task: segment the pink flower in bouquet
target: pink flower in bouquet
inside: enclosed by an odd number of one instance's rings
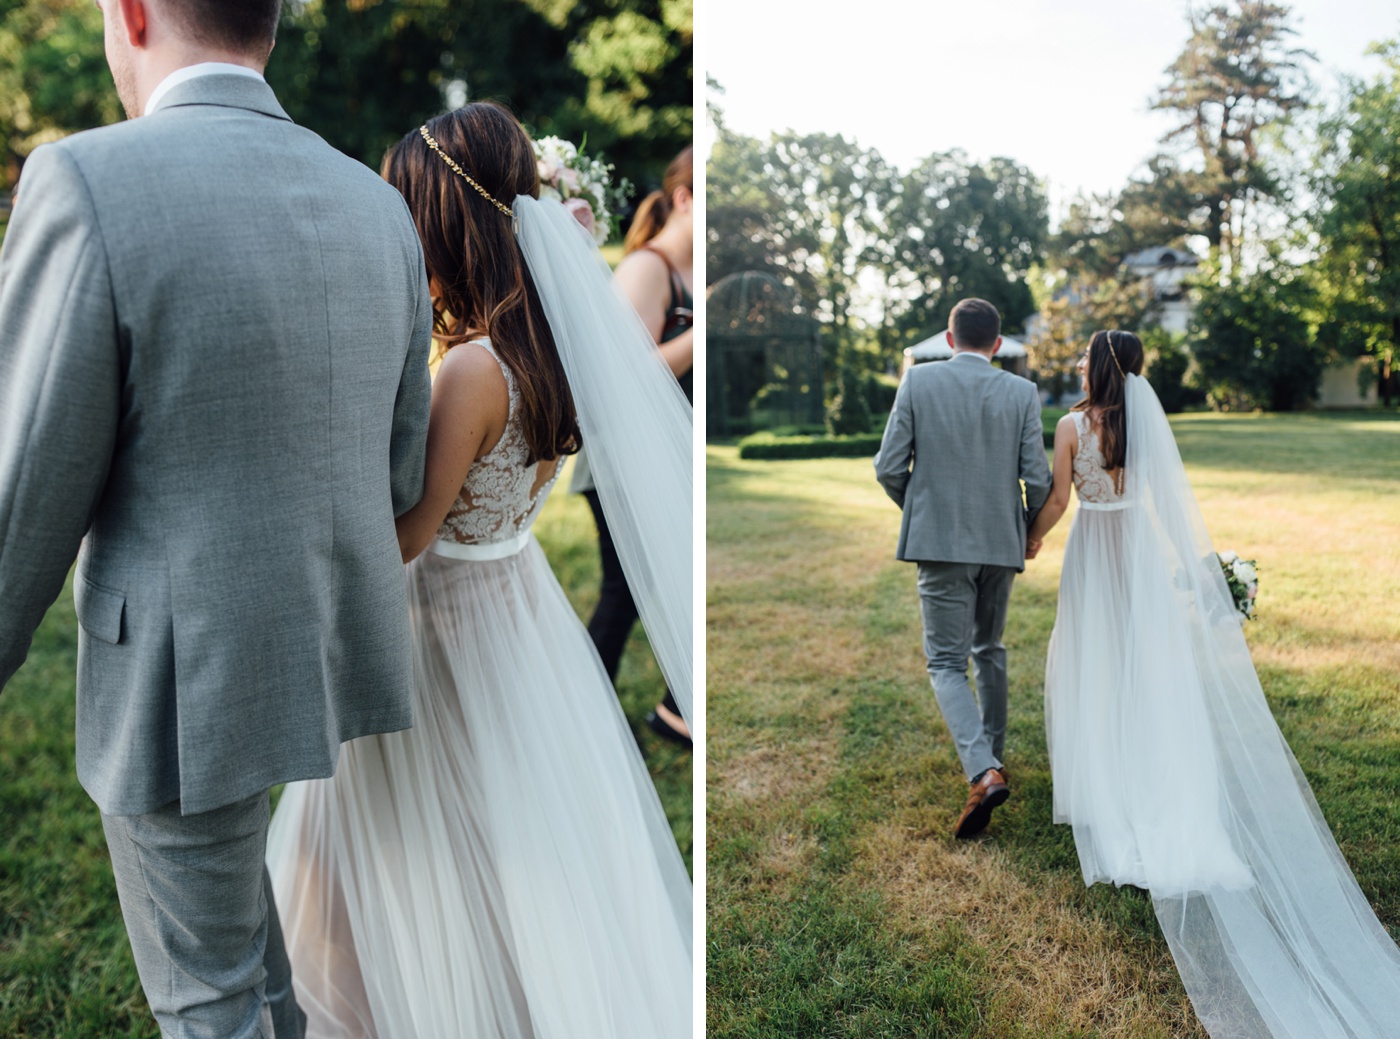
[[[580,185],[580,176],[578,171],[572,168],[564,167],[559,172],[559,181],[561,186],[565,187],[571,192],[577,193]]]
[[[542,159],[537,159],[537,165],[538,171],[541,182],[550,186],[556,186],[560,173],[560,169],[555,163]]]
[[[594,234],[596,223],[594,211],[589,203],[581,197],[572,197],[563,202],[565,209],[588,231],[590,235]]]

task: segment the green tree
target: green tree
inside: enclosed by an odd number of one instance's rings
[[[1307,105],[1308,82],[1304,65],[1314,56],[1288,44],[1294,34],[1287,5],[1261,0],[1233,0],[1188,12],[1191,34],[1184,51],[1166,71],[1169,78],[1152,107],[1178,114],[1181,123],[1165,140],[1186,142],[1198,165],[1182,183],[1199,202],[1190,215],[1214,251],[1224,258],[1227,274],[1239,270],[1254,209],[1280,189],[1264,149],[1270,134],[1287,121],[1291,113]]]
[[[713,284],[729,274],[750,270],[759,270],[794,276],[785,258],[786,243],[778,234],[774,197],[765,189],[765,179],[758,173],[766,162],[762,141],[732,131],[721,123],[716,125],[716,136],[707,162],[706,244],[705,278],[707,284]]]
[[[1317,341],[1315,318],[1317,295],[1300,271],[1277,264],[1228,281],[1208,277],[1203,279],[1188,335],[1189,346],[1199,370],[1200,383],[1213,407],[1222,410],[1266,409],[1280,412],[1308,407],[1315,398],[1329,351]]]
[[[1378,361],[1380,394],[1388,407],[1397,395],[1396,365],[1400,350],[1400,40],[1375,45],[1370,51],[1383,57],[1387,68],[1374,82],[1350,82],[1340,110],[1322,123],[1314,189],[1322,203],[1312,222],[1320,243],[1320,272],[1328,317],[1323,335],[1344,357],[1370,353]]]
[[[377,168],[387,146],[452,101],[491,97],[507,101],[534,132],[584,140],[637,185],[657,184],[665,166],[691,139],[692,18],[690,0],[412,0],[287,0],[278,41],[266,73],[289,114],[342,150]],[[0,169],[11,186],[27,153],[43,141],[119,120],[122,116],[105,62],[101,14],[89,0],[0,0]]]
[[[927,336],[946,326],[948,314],[959,299],[970,296],[986,299],[1000,309],[1007,330],[1018,330],[1024,318],[1036,309],[1027,280],[1030,270],[1041,259],[1048,230],[1047,201],[1043,186],[1030,170],[1007,158],[995,157],[985,163],[970,161],[961,151],[931,155],[904,177],[889,219],[892,230],[883,262],[891,284],[891,296],[899,301],[896,324],[902,341]]]
[[[1073,280],[1099,281],[1119,276],[1123,259],[1133,252],[1152,247],[1169,246],[1185,248],[1187,237],[1201,232],[1193,217],[1203,205],[1197,176],[1181,169],[1175,159],[1166,155],[1156,155],[1147,162],[1141,175],[1132,178],[1120,193],[1095,196],[1081,196],[1071,201],[1066,217],[1046,242],[1047,263]]]
[[[105,59],[101,12],[88,0],[0,0],[0,145],[0,189],[14,187],[24,161],[35,147],[73,132],[121,119],[122,113]]]
[[[766,269],[778,274],[797,289],[808,309],[822,321],[828,362],[858,337],[852,308],[861,300],[861,274],[874,270],[885,227],[886,208],[895,192],[896,174],[875,151],[863,149],[839,135],[776,133],[765,143],[721,129],[707,169],[707,279],[713,281],[736,270]]]
[[[564,3],[553,0],[418,0],[411,4],[382,0],[301,0],[289,3],[267,76],[292,116],[342,150],[376,167],[389,144],[451,103],[490,98],[506,101],[534,133],[583,141],[616,165],[618,173],[641,185],[658,183],[666,163],[691,140],[692,17],[689,0],[629,0]]]
[[[1149,325],[1156,308],[1150,281],[1116,273],[1101,278],[1087,272],[1073,278],[1062,276],[1040,308],[1038,327],[1027,341],[1029,361],[1041,385],[1057,395],[1074,389],[1079,384],[1075,367],[1094,331],[1114,328],[1142,330]]]
[[[1191,364],[1191,356],[1184,347],[1182,335],[1170,333],[1158,328],[1144,330],[1141,336],[1146,354],[1145,377],[1149,379],[1164,410],[1169,413],[1181,412],[1188,404],[1201,402],[1205,397],[1187,383]]]

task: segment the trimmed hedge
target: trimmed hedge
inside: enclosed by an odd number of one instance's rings
[[[836,457],[873,457],[878,449],[882,439],[881,434],[859,434],[832,436],[791,436],[779,437],[767,432],[761,432],[745,438],[739,442],[739,455],[741,459],[758,460],[801,459]]]
[[[789,435],[785,432],[763,431],[751,435],[739,441],[739,458],[751,460],[770,460],[839,457],[873,457],[881,444],[882,432],[844,435]],[[1047,450],[1053,449],[1055,424],[1062,415],[1067,413],[1065,409],[1045,408],[1042,413],[1044,444]]]

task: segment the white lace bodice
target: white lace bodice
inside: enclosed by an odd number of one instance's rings
[[[1123,493],[1115,484],[1114,475],[1103,468],[1104,459],[1097,432],[1093,428],[1086,412],[1077,411],[1071,413],[1078,437],[1078,446],[1073,462],[1073,480],[1079,500],[1094,503],[1110,503],[1122,500]]]
[[[509,392],[509,408],[505,431],[489,452],[474,462],[468,472],[462,490],[437,533],[438,539],[465,544],[507,541],[529,530],[542,508],[557,477],[561,460],[540,462],[527,466],[528,446],[519,422],[520,395],[512,371],[501,360],[487,339],[473,341],[488,351],[501,367]]]

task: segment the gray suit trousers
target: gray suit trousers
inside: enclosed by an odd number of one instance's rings
[[[265,792],[208,812],[181,816],[179,801],[142,815],[102,815],[125,924],[145,994],[165,1039],[302,1039],[306,1019],[294,1000],[290,967],[264,863],[270,796]]]
[[[969,781],[987,768],[1001,768],[1007,717],[1008,688],[1006,654],[1002,639],[1015,568],[986,564],[920,562],[917,570],[929,674],[940,708]],[[967,674],[969,656],[974,661],[977,692],[974,696]]]

